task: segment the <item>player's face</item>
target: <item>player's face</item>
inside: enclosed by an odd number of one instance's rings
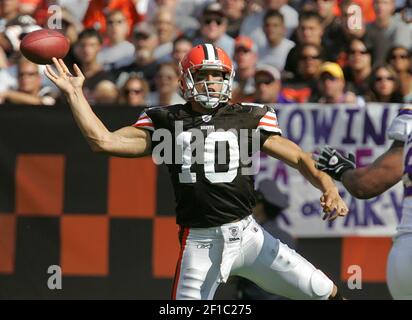
[[[196,84],[195,86],[196,90],[200,93],[206,93],[206,87],[208,92],[209,92],[211,96],[218,96],[218,94],[213,94],[213,92],[220,92],[222,89],[222,83],[224,79],[224,75],[223,72],[216,70],[201,70],[196,72],[194,76],[194,80]]]

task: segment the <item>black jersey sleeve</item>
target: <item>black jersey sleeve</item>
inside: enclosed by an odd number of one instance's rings
[[[282,135],[282,131],[278,123],[276,112],[273,107],[261,104],[251,103],[243,103],[240,105],[250,107],[252,110],[253,117],[255,120],[256,125],[255,129],[260,133],[260,145],[262,146],[267,139],[273,134],[278,135]]]

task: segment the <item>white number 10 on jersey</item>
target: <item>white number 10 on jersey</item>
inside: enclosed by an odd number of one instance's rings
[[[239,165],[240,154],[238,140],[237,136],[232,131],[226,131],[224,132],[212,132],[208,134],[204,142],[203,155],[203,159],[205,176],[211,183],[230,183],[236,178]],[[191,172],[192,160],[192,146],[191,144],[192,132],[181,132],[177,137],[177,144],[183,147],[181,173],[179,173],[179,181],[182,183],[196,183],[196,173]],[[227,142],[229,146],[229,169],[225,172],[215,172],[216,146],[217,142]],[[219,154],[217,159],[220,159]]]

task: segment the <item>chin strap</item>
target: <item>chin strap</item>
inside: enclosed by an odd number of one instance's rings
[[[208,97],[205,95],[197,95],[195,99],[195,101],[199,103],[204,107],[210,109],[212,109],[218,106],[220,102],[219,98]]]

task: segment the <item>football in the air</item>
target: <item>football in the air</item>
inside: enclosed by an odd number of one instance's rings
[[[64,58],[68,52],[70,47],[69,41],[64,35],[57,31],[49,29],[41,29],[28,33],[22,40],[20,44],[20,50],[23,55],[29,60],[37,64],[52,64],[52,57],[60,58]]]

